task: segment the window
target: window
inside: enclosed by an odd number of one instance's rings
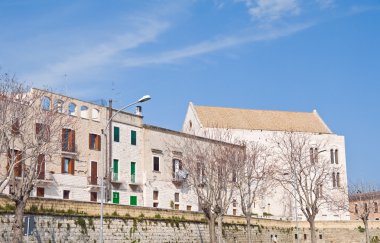
[[[36,195],[37,193],[37,197],[44,197],[44,188],[42,187],[37,187],[36,193],[37,191]]]
[[[237,182],[237,174],[235,169],[233,170],[232,171],[232,182]]]
[[[158,200],[159,192],[157,191],[153,191],[153,200]]]
[[[69,115],[76,116],[76,104],[72,103],[70,103],[68,107],[68,113]]]
[[[131,162],[131,183],[135,183],[136,181],[136,162]]]
[[[296,233],[295,235],[295,239],[297,240],[298,239],[298,235]]]
[[[59,100],[55,100],[54,107],[57,112],[62,113],[63,113],[63,101],[58,99]]]
[[[50,110],[50,105],[51,103],[50,98],[49,98],[45,96],[43,98],[42,96],[41,104],[41,108],[44,110]]]
[[[114,142],[120,142],[120,128],[115,126],[114,127]]]
[[[319,239],[323,239],[323,238],[322,234],[319,234]]]
[[[154,202],[153,205],[153,207],[157,208],[158,206],[158,202]]]
[[[233,207],[236,207],[237,205],[237,203],[235,199],[232,201]]]
[[[154,156],[153,159],[153,171],[157,171],[158,173],[159,169],[159,162],[160,158],[158,156]]]
[[[233,209],[233,214],[235,217],[237,213],[237,209]]]
[[[119,177],[118,179],[118,166],[119,162],[118,164],[119,160],[118,159],[114,159],[113,162],[113,178],[112,176],[113,181],[118,181]]]
[[[113,192],[113,197],[112,202],[115,204],[119,204],[120,201],[119,192]]]
[[[62,158],[61,171],[61,173],[66,174],[70,174],[74,175],[74,159],[70,158]]]
[[[70,199],[70,191],[68,190],[63,190],[63,199]]]
[[[187,211],[191,211],[192,210],[192,206],[191,205],[187,205],[186,209]]]
[[[334,151],[332,148],[330,151],[330,156],[331,164],[334,164]]]
[[[304,240],[307,240],[307,234],[304,234]]]
[[[12,125],[12,133],[13,135],[17,135],[20,134],[20,124],[19,119],[15,118],[14,120],[13,118]]]
[[[332,173],[333,186],[335,189],[336,185],[336,179],[335,172]]]
[[[94,150],[100,151],[101,149],[101,139],[100,135],[94,134],[89,134],[89,149]]]
[[[179,204],[175,204],[174,207],[175,210],[179,210]]]
[[[178,159],[173,159],[172,164],[172,175],[174,179],[179,179],[178,173],[181,169],[182,171],[182,161]]]
[[[132,130],[131,131],[131,143],[132,145],[136,145],[137,136],[136,131]]]
[[[358,206],[359,205],[355,204],[355,213],[358,214]]]
[[[335,152],[335,163],[338,164],[338,149],[336,149]]]
[[[81,106],[80,111],[80,116],[83,118],[87,119],[89,118],[88,111],[88,107],[86,106]]]
[[[137,206],[137,196],[130,196],[130,205],[133,206]]]
[[[340,187],[340,174],[338,171],[336,174],[336,183],[337,187]]]
[[[374,202],[374,213],[378,213],[378,203],[376,202]]]
[[[173,201],[178,202],[179,202],[179,193],[175,193],[174,196],[174,197],[175,200]]]
[[[368,212],[368,207],[367,203],[364,203],[364,206],[365,212]]]
[[[90,192],[90,201],[95,202],[97,202],[97,192]]]
[[[92,119],[96,121],[99,121],[100,117],[99,115],[100,113],[98,109],[93,108],[92,111]]]
[[[22,158],[22,152],[17,150],[9,150],[8,155],[8,159],[9,159],[7,167],[7,171],[9,168],[9,166],[14,165],[13,170],[14,176],[17,177],[21,177],[23,173],[23,166],[24,162]]]
[[[38,161],[37,174],[37,179],[44,180],[45,178],[45,155],[41,154],[38,156],[37,163]]]
[[[70,129],[62,129],[62,151],[71,152],[75,152],[75,131]]]
[[[35,130],[36,134],[36,138],[38,142],[48,142],[50,139],[50,126],[45,124],[37,123],[36,124]]]
[[[314,163],[314,149],[312,148],[310,148],[310,162],[313,163]]]

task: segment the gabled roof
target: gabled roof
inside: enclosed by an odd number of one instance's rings
[[[229,108],[220,107],[198,106],[193,105],[193,107],[200,122],[203,127],[216,128],[226,128],[235,129],[256,130],[282,131],[301,132],[320,133],[327,134],[331,134],[332,132],[323,121],[315,110],[312,112],[294,112],[282,111],[260,110],[249,109]]]

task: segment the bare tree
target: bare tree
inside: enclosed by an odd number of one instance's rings
[[[330,208],[341,203],[336,200],[344,198],[339,196],[344,194],[344,187],[342,187],[339,176],[339,172],[337,172],[338,178],[334,171],[339,171],[339,165],[332,166],[325,156],[320,156],[320,153],[324,152],[325,141],[318,141],[312,136],[293,132],[289,132],[282,135],[278,135],[273,138],[274,146],[277,155],[275,160],[278,165],[277,179],[280,184],[296,201],[300,209],[306,218],[310,226],[311,238],[311,242],[317,242],[316,235],[315,219],[322,208]]]
[[[370,243],[370,238],[369,233],[368,222],[371,215],[378,212],[378,203],[380,196],[379,188],[374,185],[370,183],[361,182],[359,183],[349,185],[348,195],[349,194],[350,205],[349,209],[350,213],[354,215],[363,222],[365,230],[366,238],[366,243]]]
[[[44,91],[34,89],[30,90],[25,84],[17,82],[14,77],[7,74],[0,74],[0,160],[2,165],[0,173],[0,193],[6,196],[15,202],[15,220],[12,228],[14,236],[13,242],[22,242],[23,234],[22,230],[24,210],[30,194],[38,182],[45,173],[45,163],[54,163],[54,156],[60,154],[62,143],[62,138],[61,134],[63,128],[72,124],[72,120],[69,116],[62,113],[62,107],[56,106],[54,109],[52,103]],[[4,194],[5,188],[9,188],[8,192]]]
[[[241,163],[236,168],[236,177],[234,181],[236,182],[237,191],[240,197],[240,202],[242,211],[246,218],[247,224],[247,241],[251,243],[252,239],[250,227],[251,223],[252,211],[253,203],[269,194],[274,182],[272,176],[275,170],[273,165],[270,160],[270,156],[266,147],[256,142],[252,142],[246,146],[244,159],[237,161]]]
[[[208,220],[210,237],[210,242],[216,242],[215,229],[215,222],[217,219],[218,225],[218,242],[223,242],[222,228],[223,218],[231,204],[235,188],[235,184],[233,181],[233,172],[236,168],[237,162],[241,157],[243,148],[240,146],[219,141],[229,141],[231,137],[226,133],[222,132],[212,133],[205,132],[204,137],[210,138],[214,139],[201,141],[191,138],[186,139],[184,147],[184,160],[183,167],[188,173],[187,185],[191,187],[197,195],[200,207]]]

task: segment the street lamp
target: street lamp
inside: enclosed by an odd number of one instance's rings
[[[297,173],[297,169],[295,165],[293,173],[293,187],[295,192],[294,193],[294,203],[295,213],[296,225],[297,243],[301,242],[300,241],[299,236],[298,217],[298,211],[297,198],[298,186],[296,178]],[[326,151],[327,150],[322,150],[313,155],[314,156]],[[301,158],[302,159],[308,157],[308,155]],[[285,173],[282,175],[289,175],[289,173]]]
[[[102,170],[101,185],[101,197],[100,222],[100,243],[103,243],[103,220],[104,200],[104,164],[105,166],[104,159],[104,151],[105,150],[101,149]],[[106,137],[107,130],[112,120],[117,114],[126,109],[136,104],[145,102],[151,99],[150,95],[145,95],[136,101],[123,107],[115,112],[107,121],[105,128],[102,130],[102,134],[104,138],[105,144],[105,148],[107,148],[107,135]]]

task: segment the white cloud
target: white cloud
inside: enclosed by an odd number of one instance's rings
[[[269,23],[280,19],[287,16],[292,16],[300,14],[300,8],[297,0],[236,0],[245,3],[248,8],[249,13],[251,14],[254,19],[260,22]]]
[[[135,58],[128,58],[124,60],[123,64],[127,67],[133,67],[146,66],[154,64],[162,64],[173,63],[176,61],[201,55],[232,47],[237,46],[244,44],[271,40],[287,36],[311,27],[313,24],[307,23],[309,24],[294,25],[287,28],[283,28],[265,32],[258,34],[247,36],[233,36],[206,41],[190,46],[177,50],[168,51],[157,55]]]
[[[322,9],[325,9],[330,8],[334,6],[334,0],[316,0],[316,1]]]
[[[41,71],[24,75],[28,80],[38,84],[44,84],[62,80],[65,74],[71,77],[74,77],[95,67],[103,66],[116,60],[119,53],[131,49],[135,48],[143,44],[154,41],[157,37],[159,35],[168,28],[169,24],[165,22],[161,22],[156,20],[149,20],[145,19],[144,21],[137,24],[134,29],[122,34],[115,35],[107,41],[102,43],[98,43],[83,50],[80,48],[75,51],[71,51],[77,53],[69,56],[64,56],[61,60],[47,66]]]

